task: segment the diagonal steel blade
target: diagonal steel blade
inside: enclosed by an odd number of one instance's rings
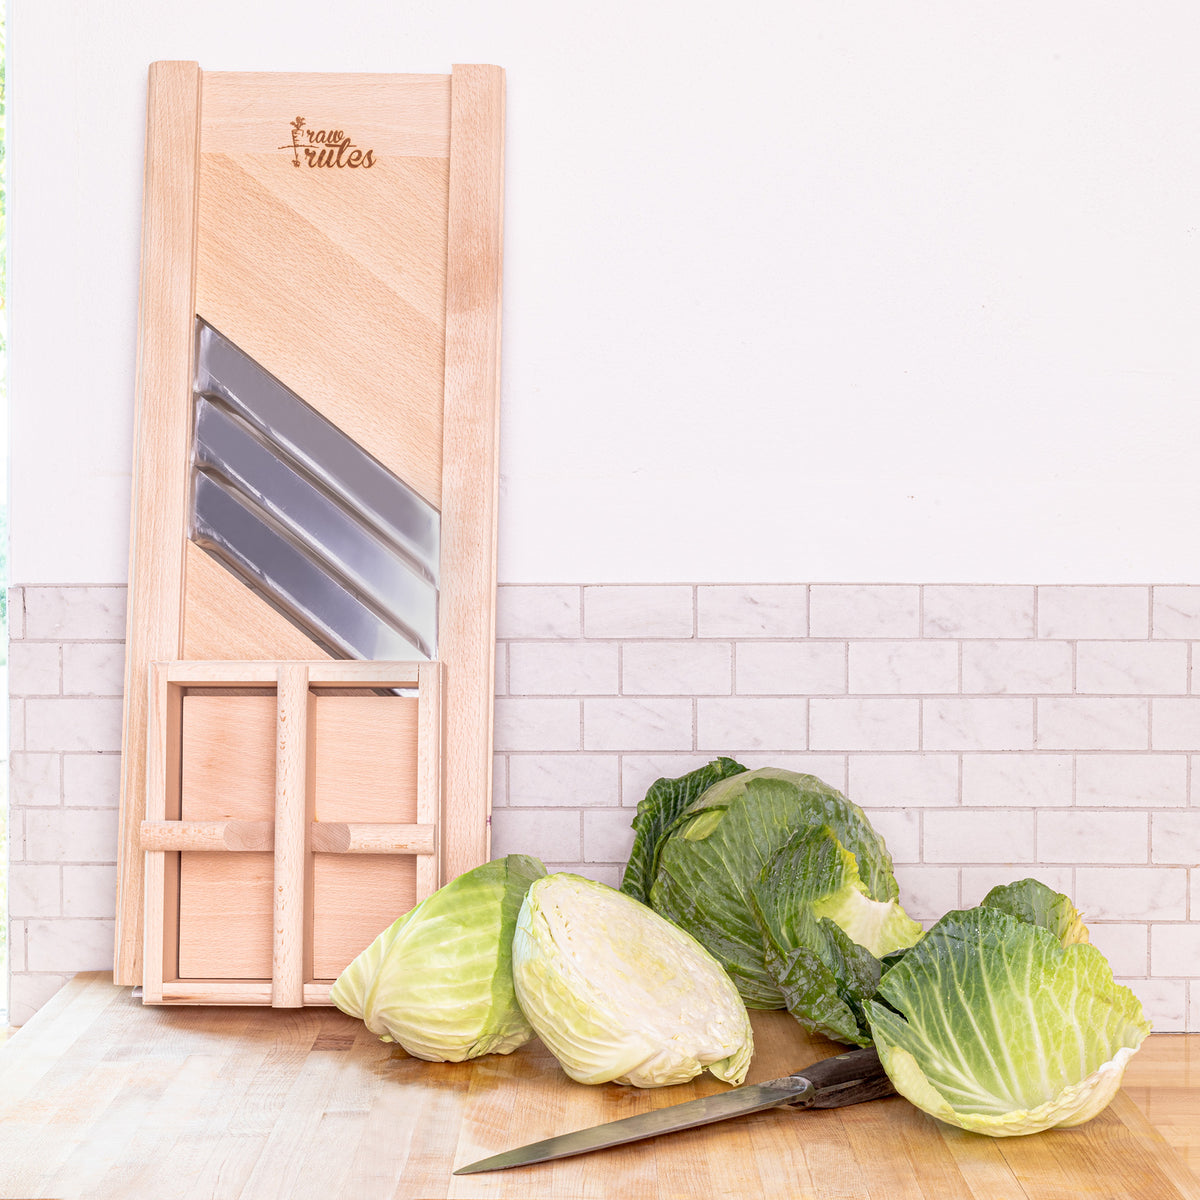
[[[330,653],[352,658],[436,657],[440,515],[427,501],[223,335],[198,316],[192,463],[192,539]]]

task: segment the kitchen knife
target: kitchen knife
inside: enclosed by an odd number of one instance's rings
[[[455,1175],[499,1170],[572,1156],[775,1108],[827,1108],[842,1107],[888,1096],[896,1092],[882,1067],[874,1047],[869,1047],[822,1060],[796,1073],[762,1083],[738,1087],[722,1093],[651,1111],[513,1149],[455,1170]]]

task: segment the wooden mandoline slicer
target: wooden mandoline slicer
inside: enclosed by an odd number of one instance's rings
[[[146,156],[115,964],[115,982],[144,985],[148,1002],[294,1004],[327,1002],[328,981],[392,919],[447,879],[487,859],[491,785],[504,98],[504,71],[492,66],[455,66],[449,75],[203,73],[196,63],[161,62],[150,69]]]

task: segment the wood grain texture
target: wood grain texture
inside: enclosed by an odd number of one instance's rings
[[[448,220],[443,468],[442,585],[439,606],[439,656],[445,664],[444,791],[447,808],[456,818],[447,822],[441,847],[445,871],[451,878],[489,858],[488,816],[491,795],[499,413],[505,77],[500,67],[454,66],[451,79],[451,152]]]
[[[330,656],[209,555],[189,541],[185,549],[187,587],[189,600],[184,609],[184,626],[180,656],[185,659],[284,660],[304,660]]]
[[[529,1141],[726,1090],[711,1078],[652,1091],[573,1084],[536,1040],[509,1056],[489,1056],[462,1064],[425,1064],[374,1038],[361,1023],[333,1009],[143,1008],[103,976],[80,976],[0,1049],[0,1195],[211,1197],[233,1200],[282,1196],[353,1196],[357,1200],[456,1197],[573,1200],[737,1197],[862,1200],[1197,1200],[1200,1183],[1125,1091],[1099,1119],[1077,1128],[1012,1139],[991,1139],[942,1126],[897,1097],[842,1110],[765,1113],[567,1160],[490,1174],[453,1177],[454,1167]],[[756,1046],[749,1082],[775,1077],[824,1057],[837,1048],[805,1033],[783,1012],[753,1012]],[[1200,1099],[1200,1082],[1187,1080],[1174,1062],[1180,1053],[1200,1056],[1200,1036],[1188,1035],[1159,1050],[1153,1034],[1138,1087]],[[255,985],[234,984],[252,1005]]]
[[[440,833],[444,826],[443,765],[443,667],[440,662],[420,663],[419,672],[420,709],[417,753],[417,792],[416,821],[434,829],[434,842],[431,852],[417,861],[414,900],[418,902],[428,897],[449,877],[444,874]]]
[[[122,775],[118,848],[118,887],[114,972],[122,983],[141,982],[143,857],[137,835],[145,807],[147,669],[151,661],[179,658],[184,586],[183,550],[188,504],[188,450],[193,340],[201,81],[197,63],[159,62],[150,67],[146,140],[136,397],[135,457],[132,496]]]
[[[303,996],[306,923],[306,875],[308,871],[308,832],[311,819],[308,782],[309,742],[312,719],[312,697],[309,691],[307,668],[302,664],[284,664],[279,667],[278,685],[274,827],[272,1007],[301,1007]]]

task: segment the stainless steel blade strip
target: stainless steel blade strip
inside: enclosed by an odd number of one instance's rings
[[[343,586],[332,574],[242,499],[238,492],[203,472],[194,479],[192,540],[216,557],[329,652],[347,658],[405,660],[427,656],[422,649]]]
[[[809,1081],[799,1076],[789,1076],[759,1084],[742,1086],[729,1091],[636,1115],[552,1138],[508,1151],[455,1170],[456,1175],[496,1170],[558,1159],[722,1121],[785,1105],[803,1102],[815,1089]]]
[[[437,629],[440,515],[433,506],[207,322],[198,317],[192,467],[192,538],[330,652],[358,658],[436,657]]]
[[[290,535],[311,558],[333,572],[370,607],[390,618],[430,658],[436,641],[437,588],[428,578],[416,572],[410,561],[358,519],[272,451],[250,425],[206,396],[196,401],[194,467],[202,473],[222,477],[274,519],[285,535]]]

